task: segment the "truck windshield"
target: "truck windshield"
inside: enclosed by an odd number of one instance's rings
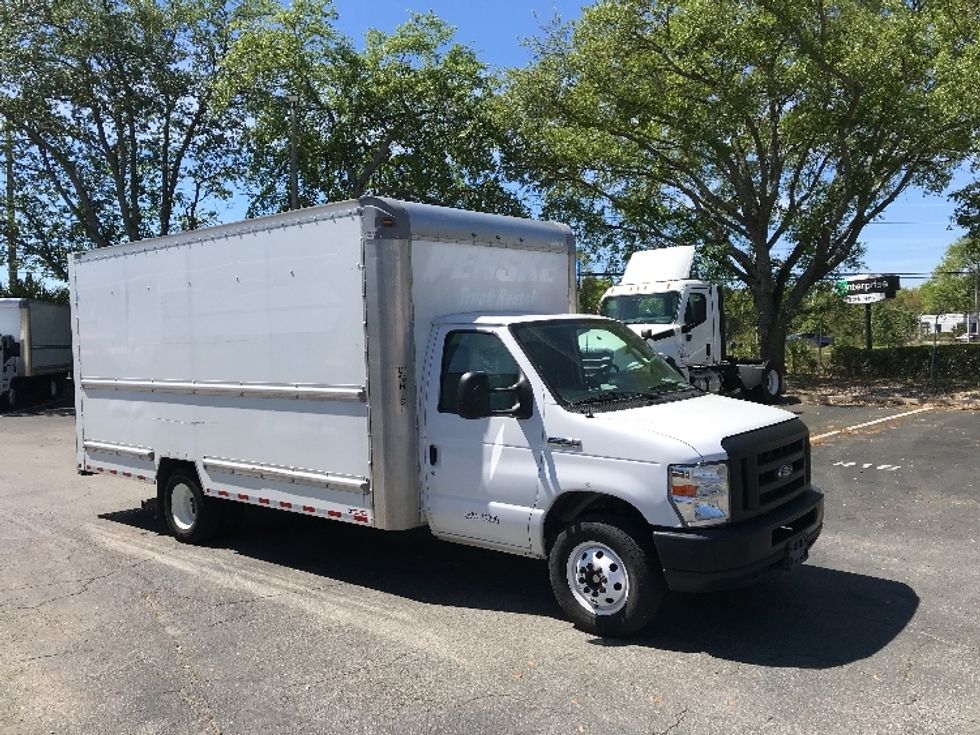
[[[593,410],[601,405],[606,409],[625,408],[678,397],[692,389],[677,372],[670,367],[633,332],[618,322],[582,319],[515,324],[510,329],[541,377],[558,400],[568,406],[578,406]]]
[[[676,318],[680,296],[678,292],[672,291],[652,294],[632,294],[607,297],[601,304],[600,313],[604,316],[629,324],[669,324],[676,321]]]

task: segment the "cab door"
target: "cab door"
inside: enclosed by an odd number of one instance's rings
[[[461,377],[468,372],[482,371],[488,375],[491,388],[504,388],[517,384],[521,370],[510,348],[496,332],[479,328],[443,326],[435,329],[430,347],[426,381],[423,440],[424,510],[430,529],[438,536],[466,539],[515,550],[530,549],[529,525],[538,490],[538,464],[544,444],[539,411],[526,420],[504,415],[465,420],[458,414],[457,389]],[[492,393],[491,410],[504,411],[513,405],[513,397],[506,392]]]
[[[718,361],[717,348],[714,348],[715,342],[714,308],[712,308],[710,289],[706,287],[693,287],[687,290],[683,312],[683,326],[681,338],[681,354],[686,364],[697,365],[713,364]]]

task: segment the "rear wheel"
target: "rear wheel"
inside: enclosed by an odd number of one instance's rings
[[[165,519],[173,535],[180,541],[187,543],[201,543],[212,537],[217,530],[222,516],[215,500],[205,497],[197,477],[185,470],[177,470],[167,478],[163,494]]]
[[[576,626],[597,636],[624,637],[636,633],[652,621],[665,596],[666,586],[660,571],[642,538],[643,533],[626,519],[614,516],[589,516],[574,521],[560,532],[549,554],[549,569],[552,588],[559,605]]]
[[[769,404],[777,402],[784,389],[784,384],[783,377],[780,371],[773,367],[768,366],[764,369],[760,385],[754,390],[754,396],[759,402]]]

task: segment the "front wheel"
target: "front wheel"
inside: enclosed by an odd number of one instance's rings
[[[613,516],[590,516],[574,521],[560,532],[549,554],[549,572],[553,592],[559,605],[576,626],[592,634],[611,637],[625,637],[636,633],[652,621],[665,596],[666,586],[661,573],[642,538],[643,532],[625,519]]]

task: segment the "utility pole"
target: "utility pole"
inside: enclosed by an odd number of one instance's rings
[[[298,128],[297,117],[297,105],[300,98],[296,95],[288,95],[286,98],[290,105],[290,134],[289,145],[290,167],[290,210],[295,210],[299,208],[298,201],[298,160],[297,137]]]
[[[975,332],[971,332],[969,322],[967,325],[967,334],[976,334],[979,341],[980,339],[980,262],[975,264],[974,273],[974,315],[976,319]]]
[[[5,171],[6,175],[6,229],[8,276],[8,288],[11,294],[15,291],[19,282],[17,258],[17,236],[15,198],[13,140],[13,132],[8,120],[6,127],[5,155],[6,161]]]
[[[865,347],[867,350],[871,350],[873,346],[872,339],[872,303],[865,303]]]

